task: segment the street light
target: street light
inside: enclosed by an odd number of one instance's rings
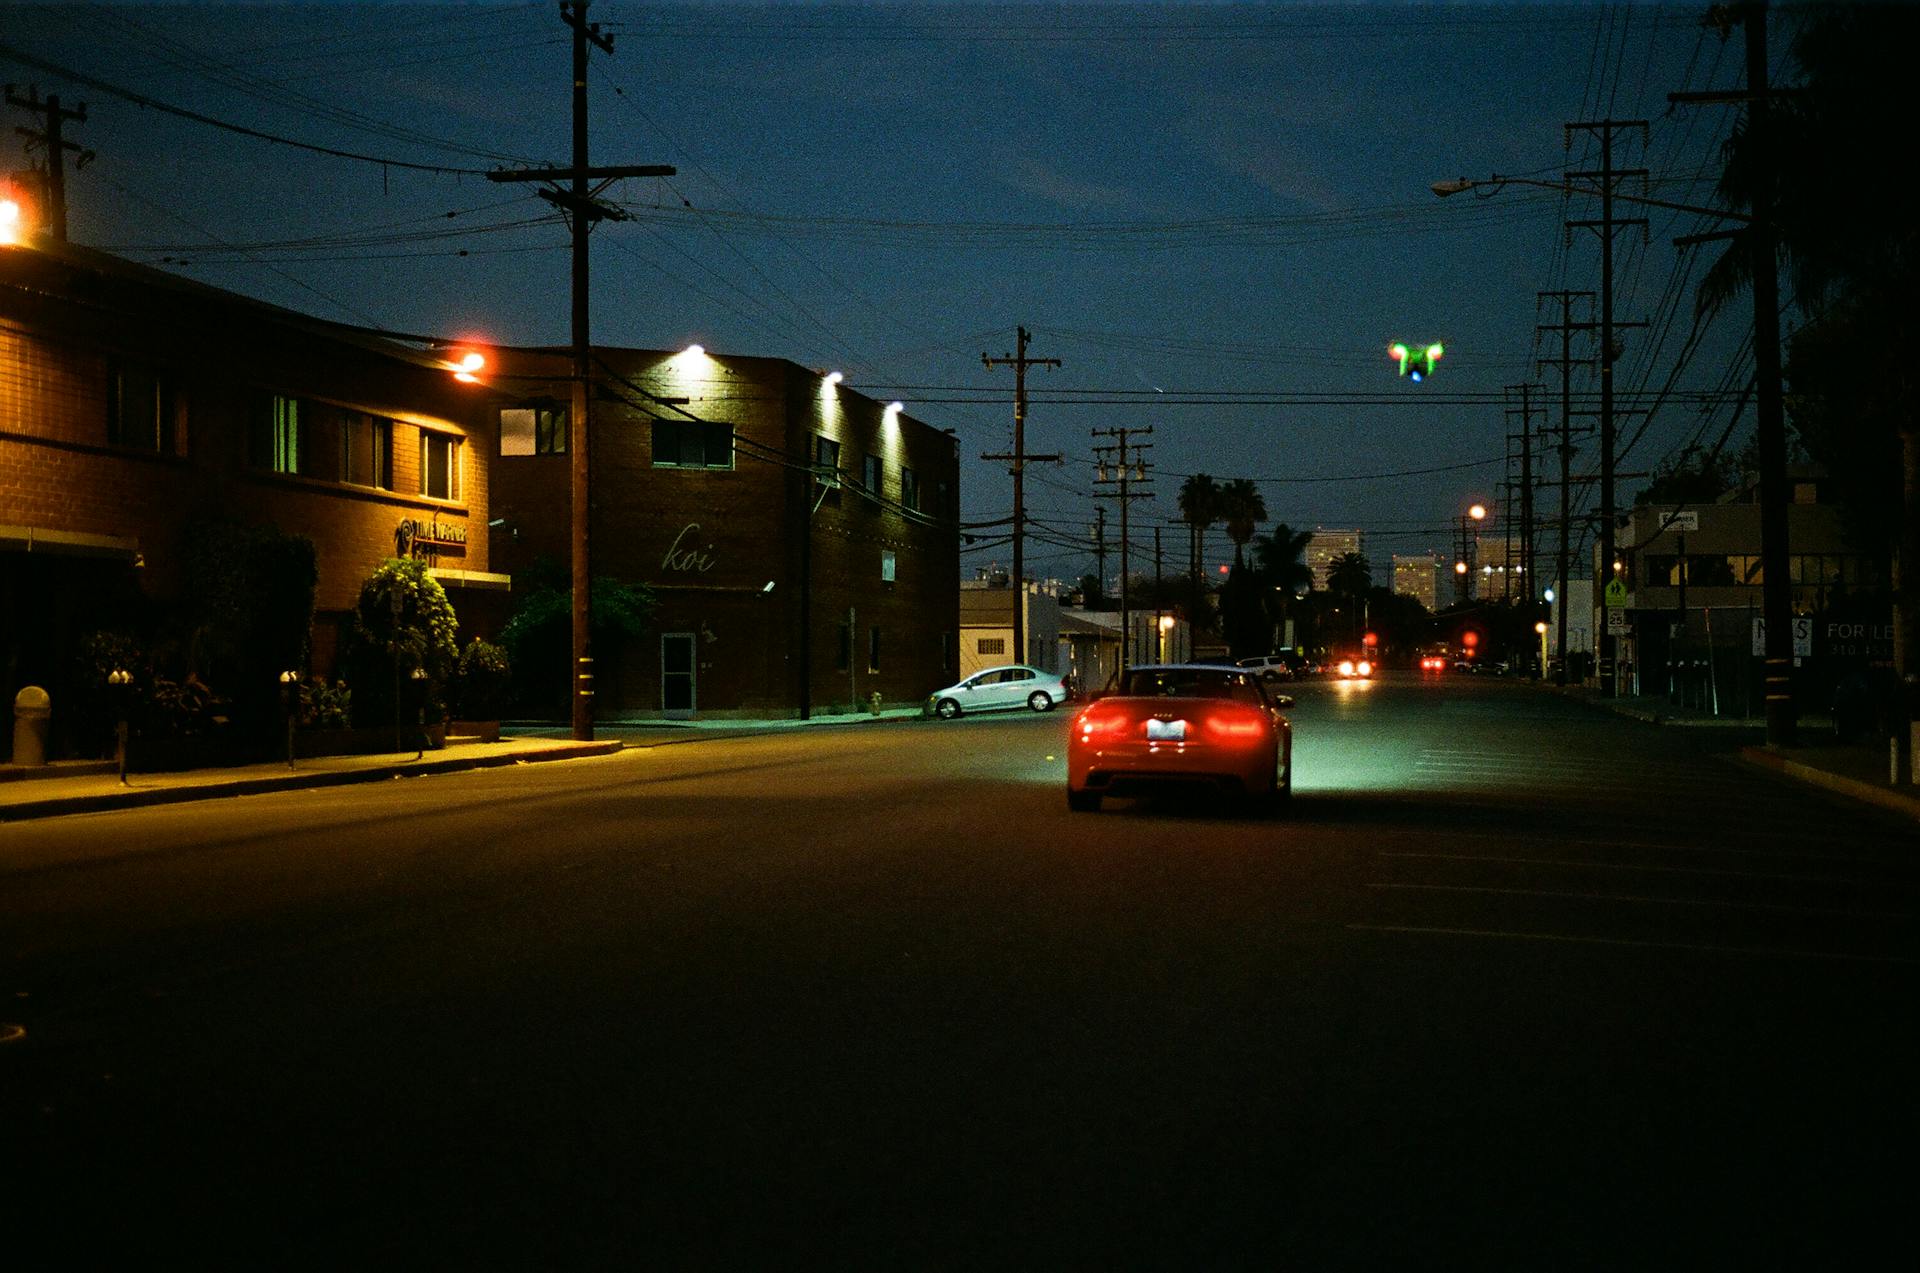
[[[1459,554],[1455,565],[1458,599],[1462,605],[1470,599],[1470,547],[1477,547],[1477,534],[1472,527],[1487,517],[1487,509],[1482,503],[1474,502],[1462,513]]]

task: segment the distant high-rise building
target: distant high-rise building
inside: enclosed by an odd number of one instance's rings
[[[1395,554],[1392,559],[1393,571],[1392,589],[1395,593],[1415,598],[1430,611],[1437,611],[1438,580],[1440,565],[1438,555],[1431,553],[1410,555]]]
[[[1357,530],[1330,530],[1318,527],[1310,536],[1305,552],[1305,561],[1312,573],[1315,588],[1321,590],[1328,589],[1328,571],[1333,561],[1349,553],[1364,555],[1364,532]]]

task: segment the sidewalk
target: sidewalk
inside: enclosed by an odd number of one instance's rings
[[[122,786],[114,763],[96,761],[60,762],[31,770],[0,764],[0,822],[270,792],[361,783],[392,778],[607,755],[622,749],[620,740],[585,742],[539,738],[504,738],[498,743],[460,742],[419,754],[406,753],[302,758],[290,770],[284,761],[228,768],[131,774]]]
[[[1920,820],[1920,785],[1913,784],[1910,774],[1901,774],[1901,781],[1891,781],[1887,739],[1877,739],[1843,743],[1835,739],[1829,717],[1804,715],[1797,721],[1795,746],[1777,749],[1764,745],[1765,720],[1757,717],[1713,717],[1711,713],[1650,695],[1604,699],[1585,686],[1554,686],[1547,683],[1544,688],[1602,709],[1662,726],[1727,732],[1741,743],[1737,755],[1741,761],[1795,781]]]
[[[600,739],[586,743],[571,741],[569,725],[543,722],[508,722],[512,734],[495,743],[455,742],[417,757],[411,753],[301,758],[291,770],[284,762],[170,773],[135,773],[122,785],[112,761],[62,761],[30,769],[0,763],[0,822],[260,793],[331,786],[491,767],[602,756],[621,750],[762,735],[799,728],[862,725],[881,721],[922,718],[919,707],[815,715],[811,720],[605,720],[595,723]]]

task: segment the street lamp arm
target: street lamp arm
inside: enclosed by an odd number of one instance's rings
[[[1486,179],[1478,180],[1462,178],[1432,182],[1431,188],[1435,196],[1444,198],[1457,193],[1485,188],[1489,195],[1510,184],[1524,185],[1563,192],[1601,197],[1606,193],[1600,189],[1568,183],[1495,174]],[[1690,205],[1615,191],[1611,197],[1619,201],[1703,215],[1708,215],[1750,224],[1755,220],[1751,215],[1730,210]]]

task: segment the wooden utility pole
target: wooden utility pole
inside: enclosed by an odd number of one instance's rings
[[[1593,292],[1563,290],[1538,293],[1538,299],[1554,298],[1560,302],[1561,322],[1539,325],[1540,331],[1558,331],[1561,335],[1561,356],[1557,359],[1541,359],[1540,365],[1557,364],[1561,374],[1561,419],[1559,427],[1559,530],[1556,563],[1557,592],[1554,603],[1554,615],[1557,628],[1557,644],[1561,657],[1561,669],[1555,677],[1556,684],[1564,685],[1568,677],[1568,633],[1567,614],[1571,508],[1570,464],[1574,449],[1572,445],[1571,370],[1578,360],[1571,357],[1572,333],[1577,330],[1592,330],[1594,323],[1574,323],[1571,316],[1574,300],[1582,298],[1592,301]]]
[[[44,116],[44,126],[38,130],[17,126],[15,132],[28,139],[30,149],[36,145],[46,154],[45,198],[46,233],[58,241],[67,242],[67,205],[65,181],[65,156],[70,151],[76,155],[75,169],[84,168],[94,157],[94,153],[63,137],[63,122],[86,123],[86,107],[83,102],[73,109],[64,108],[58,95],[50,95],[41,100],[36,86],[29,86],[26,97],[19,96],[14,85],[6,85],[7,104]]]
[[[614,38],[585,17],[591,0],[560,0],[561,18],[573,30],[572,163],[569,168],[489,172],[488,179],[497,182],[545,182],[539,195],[560,209],[570,222],[572,234],[571,287],[572,380],[569,428],[572,598],[571,731],[575,740],[592,740],[594,731],[594,663],[591,640],[590,507],[589,427],[590,423],[589,234],[593,224],[602,219],[625,220],[629,215],[598,197],[613,181],[623,177],[675,175],[675,167],[660,165],[591,168],[589,164],[587,84],[589,45],[611,55]]]
[[[1743,103],[1747,109],[1746,133],[1762,143],[1750,149],[1757,166],[1751,177],[1752,203],[1747,228],[1754,315],[1756,438],[1760,471],[1760,508],[1765,724],[1768,747],[1792,746],[1797,732],[1797,713],[1792,694],[1793,651],[1788,508],[1790,498],[1781,378],[1777,243],[1773,196],[1775,175],[1769,168],[1771,98],[1795,91],[1773,89],[1769,84],[1765,0],[1749,0],[1737,5],[1715,7],[1708,19],[1725,37],[1733,20],[1743,25],[1746,85],[1743,93],[1691,92],[1668,94],[1673,103]],[[1899,630],[1902,607],[1896,606],[1897,663],[1904,664],[1905,641]],[[1676,240],[1676,244],[1732,236],[1726,231]],[[1904,533],[1911,538],[1915,528],[1909,522]]]
[[[1606,586],[1614,580],[1615,528],[1614,454],[1616,434],[1613,369],[1617,356],[1615,333],[1620,328],[1646,325],[1616,321],[1613,315],[1613,245],[1615,230],[1627,225],[1647,226],[1645,217],[1616,217],[1613,210],[1616,188],[1623,179],[1647,176],[1646,169],[1621,169],[1614,166],[1613,147],[1616,131],[1638,129],[1645,140],[1648,122],[1605,120],[1566,124],[1566,144],[1570,148],[1574,131],[1592,132],[1601,140],[1601,169],[1565,173],[1567,181],[1596,181],[1603,212],[1599,220],[1569,220],[1568,227],[1595,229],[1601,243],[1600,340],[1599,350],[1601,479],[1600,590],[1595,611],[1599,618],[1598,645],[1602,672],[1599,689],[1601,697],[1614,697],[1618,691],[1618,646],[1608,624]]]
[[[1152,498],[1152,491],[1132,491],[1133,484],[1148,482],[1147,466],[1141,455],[1151,444],[1128,441],[1133,437],[1152,434],[1152,426],[1137,429],[1119,428],[1093,430],[1091,436],[1115,438],[1113,445],[1095,445],[1097,484],[1118,486],[1117,495],[1097,491],[1096,498],[1118,498],[1120,509],[1120,614],[1121,644],[1119,672],[1123,674],[1127,668],[1130,642],[1129,573],[1129,510],[1132,500]]]
[[[982,460],[1011,462],[1010,473],[1013,479],[1012,582],[1015,591],[1013,621],[1013,634],[1016,663],[1032,662],[1025,647],[1025,603],[1026,591],[1024,573],[1024,467],[1029,461],[1062,462],[1060,454],[1030,455],[1025,451],[1024,427],[1026,412],[1025,370],[1031,366],[1054,368],[1061,366],[1060,360],[1049,358],[1029,358],[1026,351],[1031,334],[1022,326],[1017,326],[1017,353],[993,358],[982,352],[982,362],[988,369],[1009,364],[1014,368],[1016,377],[1014,451],[1010,454],[982,454]]]

